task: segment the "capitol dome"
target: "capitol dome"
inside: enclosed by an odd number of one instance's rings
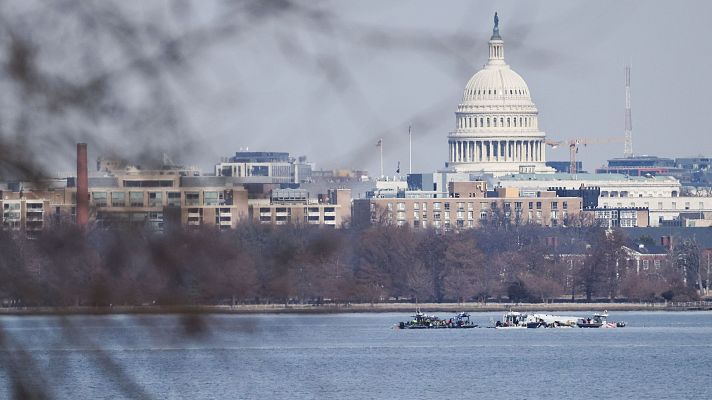
[[[471,105],[484,104],[487,102],[497,102],[498,104],[515,102],[533,105],[529,93],[529,89],[526,83],[522,77],[506,65],[497,67],[487,66],[478,72],[468,81],[463,94],[462,102]]]
[[[528,86],[522,77],[510,68],[504,59],[504,42],[499,34],[498,17],[495,12],[495,25],[489,43],[489,53],[488,60],[484,67],[470,78],[464,90],[462,100],[456,111],[456,129],[448,134],[449,144],[449,159],[447,166],[458,172],[477,172],[496,176],[515,173],[554,172],[551,168],[545,167],[545,133],[538,130],[538,111],[531,98]]]

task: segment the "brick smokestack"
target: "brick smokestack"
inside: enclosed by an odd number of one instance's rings
[[[77,224],[83,227],[87,226],[88,222],[89,212],[88,176],[87,143],[77,143],[77,169],[76,192],[76,220]]]

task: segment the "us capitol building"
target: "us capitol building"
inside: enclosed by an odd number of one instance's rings
[[[456,116],[456,129],[448,134],[449,152],[447,167],[456,172],[464,172],[486,174],[497,176],[520,173],[554,173],[553,169],[545,165],[545,133],[538,129],[538,111],[531,98],[528,86],[522,77],[510,68],[504,59],[504,42],[499,34],[498,17],[496,13],[493,33],[489,41],[489,58],[483,68],[470,78],[464,90],[462,101],[457,107]]]

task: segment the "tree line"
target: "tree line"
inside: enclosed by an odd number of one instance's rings
[[[643,269],[633,261],[623,246],[648,245],[651,239],[645,237],[632,245],[623,230],[606,230],[595,225],[571,228],[547,228],[531,225],[503,227],[494,226],[455,232],[419,230],[385,224],[359,229],[333,229],[304,225],[273,226],[245,223],[232,230],[179,228],[159,234],[141,229],[91,229],[85,232],[73,225],[58,225],[31,239],[18,232],[0,231],[0,297],[6,306],[196,305],[202,304],[359,302],[370,303],[391,301],[446,302],[488,301],[541,302],[556,300],[585,300],[650,301],[695,299],[702,286],[699,264],[699,249],[694,242],[682,242],[667,258]]]

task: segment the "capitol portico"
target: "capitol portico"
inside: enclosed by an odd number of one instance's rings
[[[498,18],[495,13],[495,25],[489,43],[489,58],[487,64],[470,79],[465,88],[462,101],[457,108],[455,130],[449,133],[449,159],[447,166],[458,172],[473,172],[497,176],[515,173],[549,173],[554,171],[545,165],[545,133],[538,129],[538,111],[531,99],[528,87],[522,77],[511,69],[504,60],[504,43],[499,33]]]

